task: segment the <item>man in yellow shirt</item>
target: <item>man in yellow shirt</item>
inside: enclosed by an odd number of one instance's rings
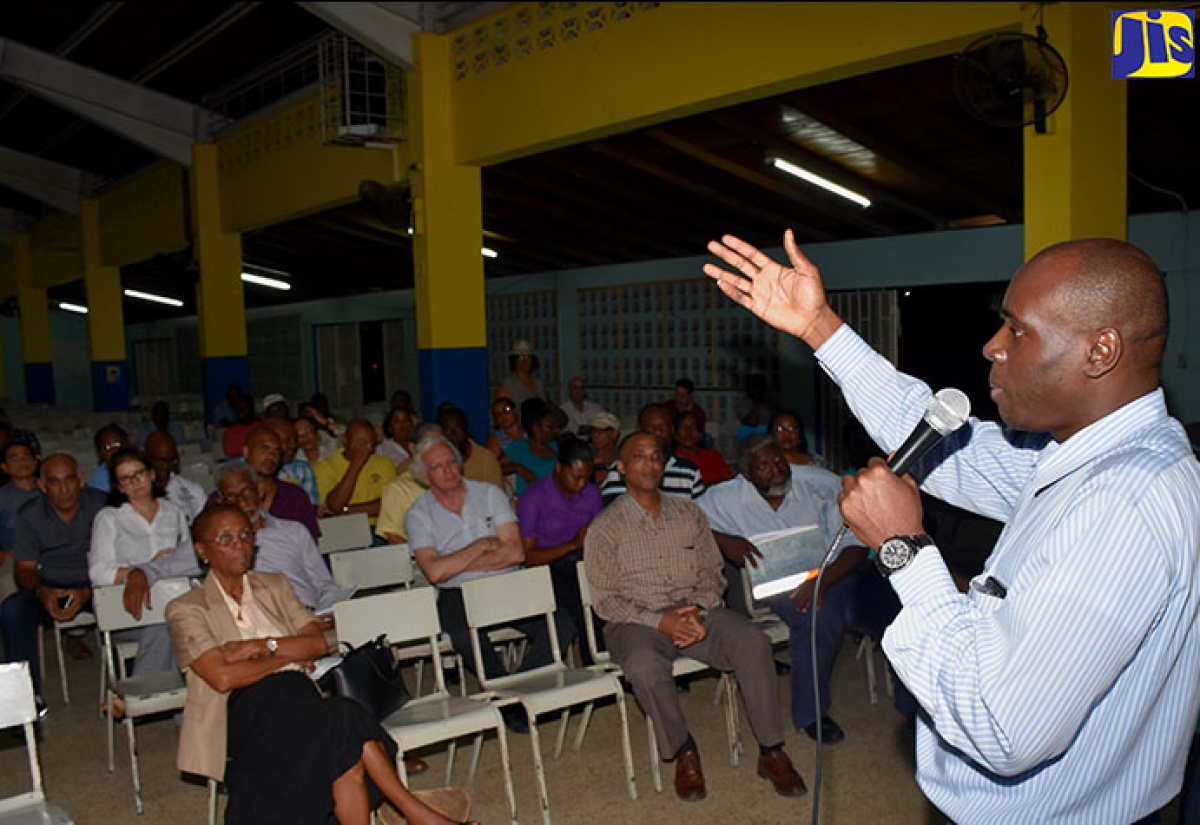
[[[343,446],[336,454],[318,462],[314,469],[321,500],[331,513],[336,514],[364,512],[368,517],[373,527],[378,519],[383,488],[396,476],[395,468],[390,460],[374,453],[377,437],[373,424],[364,419],[356,419],[349,424],[342,438]]]

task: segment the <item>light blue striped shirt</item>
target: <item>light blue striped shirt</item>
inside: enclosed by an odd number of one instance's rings
[[[1200,470],[1181,426],[1167,415],[1163,393],[1157,389],[1086,427],[1061,444],[973,419],[924,462],[924,489],[948,502],[1007,523],[995,549],[966,595],[957,590],[939,552],[922,551],[911,566],[891,578],[905,608],[884,636],[884,652],[924,709],[917,740],[918,782],[929,799],[957,823],[1130,823],[1162,807],[1178,792],[1200,702],[1200,586]],[[852,410],[879,444],[889,451],[900,445],[920,419],[931,392],[925,384],[898,372],[845,325],[816,353],[824,369],[841,385]],[[989,576],[1008,588],[1001,599],[979,590]]]

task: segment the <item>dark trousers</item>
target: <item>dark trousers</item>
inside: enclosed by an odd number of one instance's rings
[[[440,588],[438,594],[438,612],[442,630],[448,634],[457,653],[462,656],[468,667],[475,672],[475,662],[471,642],[471,631],[467,623],[463,598],[459,588]],[[549,664],[554,660],[546,621],[540,616],[503,625],[524,634],[529,642],[526,652],[517,672],[527,671]],[[505,674],[506,670],[494,648],[484,637],[480,646],[483,663],[487,678],[496,678]],[[561,650],[564,638],[568,643],[573,637],[574,625],[561,614],[556,614],[555,618]]]
[[[813,696],[813,662],[811,644],[813,610],[800,611],[786,593],[768,599],[769,606],[789,628],[790,677],[792,721],[798,731],[828,714],[831,700],[829,682],[834,660],[844,633],[849,629],[878,640],[899,611],[900,601],[870,562],[865,562],[858,569],[827,589],[823,605],[816,611],[818,684],[820,688],[820,709]],[[907,716],[916,711],[916,703],[900,681],[896,679],[894,701],[898,711]]]
[[[7,662],[26,661],[30,663],[34,692],[41,695],[39,662],[37,652],[37,636],[39,625],[52,625],[52,619],[32,590],[20,589],[0,603],[0,630]]]

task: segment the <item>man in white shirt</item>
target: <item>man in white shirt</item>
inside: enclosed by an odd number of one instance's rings
[[[587,398],[585,384],[582,377],[576,376],[568,382],[568,400],[562,404],[561,408],[567,417],[567,423],[563,430],[581,437],[586,437],[590,431],[590,420],[595,414],[604,412],[602,407]]]

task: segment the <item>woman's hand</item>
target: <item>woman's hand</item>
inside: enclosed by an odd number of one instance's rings
[[[221,645],[221,652],[224,660],[227,664],[264,658],[270,654],[266,647],[266,639],[252,639],[230,641]]]

